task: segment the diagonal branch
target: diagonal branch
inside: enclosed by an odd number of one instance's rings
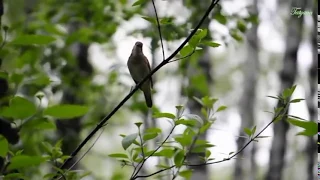
[[[131,92],[113,109],[109,114],[105,116],[89,134],[80,144],[71,154],[69,158],[60,166],[60,169],[65,169],[67,164],[76,156],[85,145],[97,132],[100,128],[102,128],[107,121],[123,106],[125,102],[129,100],[134,93],[141,87],[143,83],[147,80],[156,72],[165,65],[179,53],[180,51],[188,42],[195,34],[200,27],[203,23],[209,14],[217,4],[220,0],[212,0],[210,5],[202,18],[197,25],[188,36],[181,44],[169,57],[164,60],[147,75],[143,80],[139,82]]]

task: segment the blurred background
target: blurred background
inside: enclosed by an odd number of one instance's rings
[[[290,106],[289,114],[316,122],[317,115],[316,102],[317,63],[316,37],[317,1],[285,0],[221,0],[200,28],[209,30],[205,40],[220,43],[219,47],[204,46],[190,57],[166,65],[153,75],[154,87],[154,111],[176,113],[175,105],[182,105],[186,108],[185,112],[200,115],[201,107],[192,97],[210,96],[219,99],[216,106],[223,105],[229,107],[217,115],[217,120],[203,137],[215,145],[211,149],[211,157],[218,160],[228,157],[229,152],[237,152],[248,140],[243,131],[246,127],[251,128],[256,125],[258,132],[271,121],[272,115],[264,111],[272,111],[278,102],[267,95],[277,96],[285,88],[297,85],[293,98],[302,98],[306,100]],[[55,41],[45,46],[16,46],[8,44],[1,51],[3,69],[11,74],[10,85],[10,93],[22,95],[36,102],[35,95],[40,92],[44,93],[41,107],[62,103],[87,105],[91,108],[85,116],[68,120],[52,120],[55,124],[44,129],[26,129],[20,133],[20,142],[17,146],[28,154],[42,154],[40,143],[44,141],[55,142],[63,138],[62,149],[65,154],[70,154],[104,116],[108,114],[130,91],[134,85],[126,65],[135,41],[144,42],[143,50],[153,69],[163,60],[158,31],[154,20],[155,14],[151,1],[143,0],[135,1],[129,0],[11,0],[4,2],[4,13],[1,24],[8,26],[7,38],[8,42],[23,34],[40,34],[55,37]],[[261,136],[270,136],[250,145],[235,159],[226,162],[205,166],[197,167],[194,171],[192,179],[203,180],[215,179],[222,180],[316,180],[316,137],[296,136],[300,129],[289,124],[285,121],[280,121],[265,130]],[[165,136],[171,125],[164,119],[154,119],[148,115],[142,92],[138,91],[110,120],[103,133],[91,151],[74,168],[92,172],[84,179],[109,180],[129,179],[132,169],[109,157],[110,153],[123,152],[120,134],[128,134],[136,132],[135,122],[143,122],[147,125],[161,127]],[[212,1],[174,0],[155,0],[161,24],[165,58],[169,56],[181,43],[203,16]],[[40,179],[50,168],[44,165],[28,171],[31,179]],[[151,158],[141,173],[149,174],[156,171],[157,158]],[[306,13],[299,16],[295,7]],[[93,143],[94,139],[84,148],[82,154]],[[166,177],[150,177],[146,179],[166,179]],[[178,128],[175,133],[182,132],[184,128]],[[132,6],[135,2],[139,5]]]

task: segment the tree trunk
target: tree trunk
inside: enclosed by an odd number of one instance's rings
[[[317,117],[317,114],[316,103],[314,100],[314,96],[316,93],[317,88],[316,84],[317,78],[317,69],[318,65],[317,52],[316,40],[317,41],[316,37],[317,33],[316,29],[317,25],[317,14],[313,13],[312,17],[313,17],[313,20],[315,27],[311,35],[312,55],[312,65],[309,70],[309,83],[310,89],[306,96],[306,100],[308,108],[309,116],[310,120],[315,122]],[[307,168],[308,180],[312,180],[316,179],[316,171],[315,173],[316,165],[316,147],[317,145],[315,144],[316,140],[315,136],[311,137],[309,137],[308,140],[307,146],[305,150],[305,153],[307,157]],[[314,1],[309,1],[309,6],[311,10],[313,6],[313,12],[316,12],[317,10],[317,3]]]
[[[302,28],[303,18],[299,18],[295,16],[290,16],[289,18],[287,35],[286,38],[286,48],[283,63],[283,67],[280,73],[281,85],[281,91],[285,89],[293,86],[296,77],[297,71],[297,54],[299,46],[302,36]],[[269,162],[269,168],[266,176],[266,180],[282,180],[282,175],[284,166],[287,142],[287,134],[289,127],[288,122],[283,119],[278,122],[274,124],[274,128],[273,129],[274,133],[271,150]],[[305,2],[298,0],[293,0],[291,7],[301,7],[301,9],[305,9]],[[280,102],[277,104],[280,105]]]
[[[243,147],[246,141],[247,140],[242,137],[246,136],[243,130],[245,128],[249,128],[251,129],[254,123],[255,115],[256,89],[259,73],[258,43],[257,30],[257,25],[253,25],[251,29],[249,29],[246,35],[247,39],[245,43],[247,50],[247,60],[244,65],[243,71],[244,77],[243,95],[241,97],[240,102],[240,106],[241,126],[239,130],[239,137],[237,143],[238,150]],[[245,179],[249,179],[253,180],[257,179],[256,174],[257,169],[255,159],[256,146],[253,142],[252,148],[248,148],[238,155],[236,162],[234,174],[234,179],[239,180]],[[257,14],[257,0],[255,0],[253,6],[252,10],[251,10],[253,14]],[[248,172],[248,167],[251,169]]]

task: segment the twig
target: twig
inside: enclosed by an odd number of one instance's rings
[[[160,25],[158,16],[156,8],[154,1],[155,0],[152,0],[152,4],[154,9],[157,23],[157,26],[159,34],[160,40],[162,51],[163,61],[165,60],[165,56],[163,42],[161,30],[161,26]]]
[[[174,125],[169,133],[162,143],[148,156],[145,158],[143,160],[140,167],[139,164],[140,166],[140,162],[138,165],[139,167],[138,170],[135,172],[134,170],[133,174],[130,179],[134,180],[135,179],[136,179],[139,172],[142,168],[144,164],[147,160],[148,159],[156,153],[163,145],[169,138],[173,132],[176,126],[177,125]]]
[[[286,104],[285,108],[276,115],[273,117],[272,121],[271,121],[258,133],[247,142],[238,152],[229,157],[222,160],[217,161],[213,162],[209,162],[198,164],[183,164],[186,166],[191,166],[189,167],[196,166],[204,166],[208,165],[215,164],[227,161],[232,159],[239,154],[250,144],[263,132],[273,123],[278,119],[278,117],[282,116],[283,115],[287,112],[289,107],[289,103],[287,104]],[[173,165],[173,166],[159,170],[153,173],[148,175],[138,176],[135,178],[146,178],[160,173],[164,171],[169,170],[177,166]]]
[[[102,128],[105,123],[121,108],[126,101],[130,99],[133,94],[141,87],[143,83],[147,80],[156,72],[162,67],[167,64],[170,60],[174,58],[195,34],[200,27],[203,23],[209,14],[213,9],[219,1],[220,0],[212,0],[211,4],[210,5],[202,18],[197,25],[188,36],[174,52],[167,58],[163,61],[148,74],[144,79],[140,81],[130,93],[112,110],[109,114],[105,116],[89,134],[80,144],[71,154],[69,158],[64,162],[60,168],[60,169],[64,169],[69,162],[75,157],[84,146],[96,133],[100,128]]]

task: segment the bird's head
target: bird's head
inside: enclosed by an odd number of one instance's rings
[[[137,41],[134,46],[132,50],[132,54],[138,54],[142,53],[142,51],[143,43],[139,41]]]

